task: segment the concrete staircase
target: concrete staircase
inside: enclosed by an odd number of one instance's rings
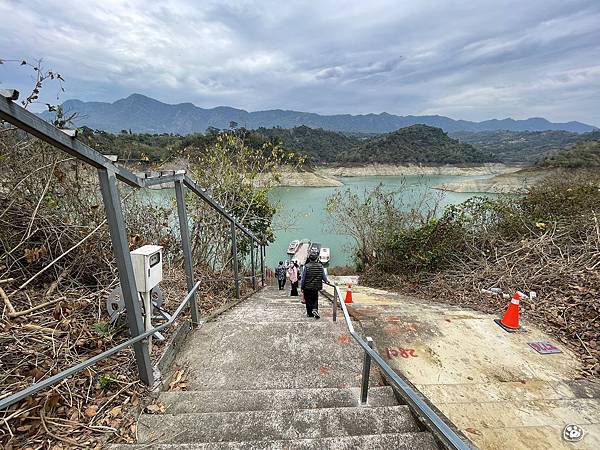
[[[289,297],[288,292],[269,287],[192,333],[178,356],[175,364],[188,370],[187,380],[188,390],[161,393],[158,401],[164,405],[163,414],[143,414],[138,423],[138,445],[112,446],[116,449],[144,448],[167,449],[402,449],[437,449],[431,434],[420,430],[407,406],[399,405],[391,388],[383,385],[375,370],[371,371],[371,386],[368,405],[359,406],[359,394],[362,354],[349,335],[343,320],[333,323],[331,319],[331,304],[323,298],[321,302],[321,320],[309,319],[298,299]]]

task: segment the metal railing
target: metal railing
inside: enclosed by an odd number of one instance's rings
[[[134,344],[142,341],[156,333],[170,327],[175,321],[189,302],[190,298],[196,293],[201,283],[197,282],[192,289],[181,302],[175,312],[165,323],[146,331],[135,337],[121,343],[112,348],[93,357],[79,363],[51,377],[39,382],[35,383],[24,389],[10,396],[0,400],[0,410],[12,405],[39,391],[51,386],[87,368],[112,355],[117,353]]]
[[[185,188],[194,194],[231,223],[231,234],[234,277],[237,300],[241,296],[239,271],[237,255],[237,229],[251,239],[251,256],[253,287],[257,286],[254,251],[260,249],[261,285],[265,286],[265,267],[264,262],[266,242],[252,233],[210,195],[205,188],[201,187],[182,170],[137,174],[117,165],[110,159],[76,139],[76,130],[60,130],[14,102],[20,96],[16,90],[0,90],[0,120],[5,121],[90,165],[98,170],[99,182],[125,305],[131,339],[107,351],[80,363],[45,380],[37,383],[0,401],[1,410],[44,388],[52,385],[129,346],[133,346],[139,379],[149,386],[155,382],[148,347],[142,341],[157,332],[171,325],[175,317],[180,314],[185,304],[190,306],[192,325],[196,326],[199,322],[195,293],[200,283],[195,281],[188,218],[185,202]],[[171,320],[152,330],[144,330],[139,295],[136,286],[119,192],[117,186],[117,179],[135,188],[175,188],[179,226],[188,293]]]
[[[387,377],[398,390],[401,396],[422,421],[425,425],[443,445],[450,449],[463,450],[468,450],[472,449],[458,433],[448,425],[424,398],[394,371],[373,348],[373,340],[369,337],[363,339],[355,330],[338,286],[332,283],[324,283],[334,288],[332,302],[333,322],[337,321],[337,304],[341,307],[349,332],[354,339],[364,350],[364,354],[361,387],[361,403],[366,404],[368,396],[370,367],[372,360],[377,364]]]

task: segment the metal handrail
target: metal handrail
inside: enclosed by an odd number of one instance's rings
[[[172,316],[164,323],[122,343],[114,347],[91,358],[81,362],[45,380],[33,384],[24,389],[1,400],[0,401],[0,411],[39,391],[51,386],[69,377],[130,346],[147,338],[152,335],[165,329],[171,326],[181,313],[186,305],[202,283],[198,281],[182,301]]]
[[[221,205],[210,196],[206,189],[200,186],[190,177],[186,174],[185,170],[155,172],[157,176],[152,173],[137,174],[117,165],[106,156],[76,139],[76,134],[68,134],[63,130],[58,129],[38,116],[23,108],[12,100],[14,96],[18,97],[18,91],[4,91],[0,95],[0,119],[5,121],[39,138],[98,169],[104,169],[113,172],[118,179],[133,187],[144,188],[167,183],[182,182],[192,191],[210,205],[245,234],[260,245],[265,245],[264,240],[257,237],[241,223]],[[5,94],[13,92],[13,96],[9,97]]]
[[[333,308],[336,308],[338,302],[341,308],[350,334],[363,349],[368,357],[372,358],[399,390],[402,396],[409,405],[418,412],[419,416],[424,420],[427,426],[447,448],[459,450],[470,450],[472,447],[467,444],[432,408],[412,387],[397,374],[369,344],[355,330],[353,326],[346,306],[343,300],[338,286],[332,283],[326,282],[323,283],[334,288]]]
[[[14,102],[20,96],[16,90],[0,90],[0,119],[13,125],[90,165],[98,170],[100,189],[105,208],[112,245],[121,284],[131,339],[105,352],[25,389],[0,401],[0,410],[93,364],[133,344],[139,377],[145,384],[152,385],[154,377],[148,348],[140,343],[143,339],[169,326],[182,309],[186,301],[190,304],[192,325],[199,324],[195,295],[200,282],[194,283],[194,274],[184,190],[186,187],[230,222],[236,289],[236,297],[240,299],[240,281],[238,273],[236,230],[240,230],[252,240],[252,256],[253,286],[256,290],[254,259],[255,243],[260,251],[261,285],[265,282],[264,261],[266,241],[257,237],[212,197],[206,189],[200,186],[182,170],[136,174],[116,164],[106,156],[76,139],[77,130],[60,130]],[[128,243],[117,180],[136,188],[149,188],[157,185],[160,189],[174,187],[176,196],[188,295],[171,320],[159,327],[145,331],[141,319],[141,313]]]

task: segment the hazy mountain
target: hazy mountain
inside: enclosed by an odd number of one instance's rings
[[[246,128],[273,127],[291,128],[304,125],[314,128],[348,132],[385,133],[416,124],[423,124],[441,128],[446,132],[467,131],[491,131],[495,130],[530,131],[561,130],[576,132],[594,131],[596,127],[579,122],[553,123],[541,118],[532,118],[524,120],[505,119],[499,120],[495,119],[478,122],[459,120],[437,115],[429,116],[397,116],[386,113],[359,115],[342,114],[338,115],[327,115],[285,110],[273,110],[252,112],[228,107],[219,107],[208,109],[197,107],[191,103],[185,103],[170,105],[139,94],[133,94],[126,98],[110,103],[69,100],[63,103],[63,107],[66,112],[78,111],[79,115],[78,126],[86,125],[91,128],[115,132],[125,129],[137,132],[186,134],[205,131],[208,127],[225,128],[233,121]],[[43,113],[44,118],[50,117],[48,113]]]

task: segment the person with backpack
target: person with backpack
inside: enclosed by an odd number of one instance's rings
[[[283,263],[283,261],[279,261],[279,265],[276,267],[275,274],[278,281],[279,289],[279,290],[283,290],[286,282],[286,270],[287,270]]]
[[[323,266],[318,260],[318,254],[312,251],[309,255],[308,260],[303,269],[301,280],[301,289],[304,296],[307,314],[308,317],[320,318],[318,310],[318,293],[323,287],[323,282],[329,282]]]

